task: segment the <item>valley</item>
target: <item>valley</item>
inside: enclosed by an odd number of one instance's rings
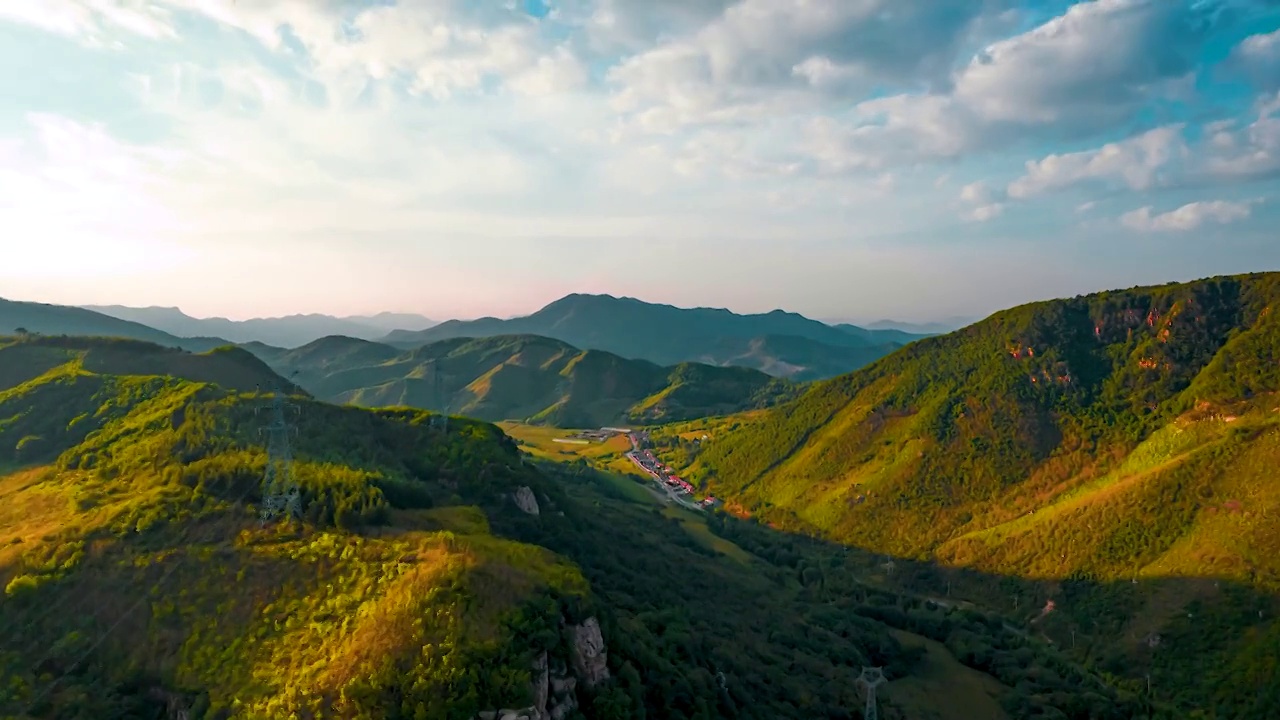
[[[354,338],[326,338],[293,351],[256,344],[193,353],[134,340],[27,335],[0,342],[0,447],[13,448],[0,483],[0,575],[15,622],[0,647],[11,677],[6,703],[29,717],[79,717],[89,709],[76,695],[91,688],[127,713],[167,699],[216,717],[301,711],[336,717],[377,716],[405,674],[421,673],[415,719],[495,703],[521,717],[632,717],[640,711],[676,718],[858,717],[865,697],[855,682],[863,666],[885,667],[881,718],[956,717],[940,692],[968,697],[970,717],[1267,717],[1280,629],[1279,507],[1270,468],[1280,456],[1280,376],[1258,356],[1274,345],[1276,276],[1257,274],[1017,307],[955,333],[917,342],[853,374],[801,387],[745,368],[652,365],[535,336],[448,339],[408,351]],[[294,466],[305,512],[294,522],[254,524],[267,460],[253,409],[277,386],[300,404]],[[599,625],[608,671],[590,669],[571,640],[526,643],[525,635],[585,625]],[[316,673],[319,657],[286,662],[286,647],[321,648],[311,632],[345,639],[322,646],[347,673]],[[372,640],[423,612],[440,620],[394,646]],[[252,597],[228,596],[224,585],[181,584],[196,576],[238,578]],[[561,691],[537,691],[542,651]],[[412,655],[430,637],[455,649],[438,657]],[[507,668],[490,675],[467,670],[486,656]],[[128,589],[136,585],[174,598],[172,608]],[[100,608],[68,614],[41,610],[80,603]],[[120,643],[118,630],[150,640],[134,648]],[[243,650],[219,656],[208,645],[222,642]],[[405,616],[404,597],[428,595]],[[790,663],[786,684],[769,670]],[[384,625],[351,624],[365,613]]]
[[[1280,720],[1280,66],[1280,0],[0,0],[0,228],[0,720]]]
[[[262,387],[289,386],[242,349],[194,355],[129,341],[28,337],[1,342],[0,445],[19,449],[18,468],[4,476],[0,579],[5,586],[0,642],[6,717],[112,718],[180,711],[191,717],[285,716],[388,717],[392,706],[416,718],[475,717],[487,707],[516,708],[515,716],[621,718],[644,712],[672,718],[855,717],[864,699],[853,682],[864,664],[883,666],[890,678],[880,705],[882,717],[901,718],[905,708],[945,718],[948,710],[922,688],[973,686],[1001,707],[1039,701],[1012,692],[1013,676],[978,682],[925,623],[960,624],[984,636],[993,632],[975,616],[853,581],[849,549],[811,543],[721,515],[682,509],[633,480],[581,464],[540,461],[491,424],[458,418],[439,426],[423,410],[334,407],[295,393],[293,469],[303,502],[298,520],[263,524],[257,517],[265,455]],[[554,445],[607,461],[625,459],[631,444],[621,433],[595,447],[555,443],[556,433],[523,425],[512,434],[542,432],[541,450]],[[1081,674],[1069,683],[1095,683],[1118,719],[1139,699]],[[988,641],[1001,658],[1028,642],[999,630]],[[1021,665],[1059,662],[1050,648],[1027,646]],[[1010,717],[991,704],[987,717]]]

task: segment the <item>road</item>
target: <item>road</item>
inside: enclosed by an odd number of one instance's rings
[[[630,433],[628,437],[631,443],[632,450],[626,453],[626,457],[652,478],[657,486],[662,489],[670,500],[690,510],[703,511],[703,507],[687,499],[664,482],[664,478],[644,465],[639,456],[641,450],[639,441],[634,433]]]

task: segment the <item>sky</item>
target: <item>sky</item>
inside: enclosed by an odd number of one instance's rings
[[[191,315],[239,318],[297,313],[419,312],[434,318],[522,315],[570,292],[610,293],[657,302],[758,312],[781,308],[821,318],[922,320],[977,315],[1031,300],[1221,274],[1280,269],[1280,0],[360,0],[43,0],[0,3],[0,297],[58,303],[179,306]]]

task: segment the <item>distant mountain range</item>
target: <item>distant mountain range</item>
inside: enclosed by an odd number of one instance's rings
[[[337,336],[384,343],[401,352],[444,340],[534,335],[558,340],[576,349],[595,350],[664,367],[693,362],[722,367],[743,367],[800,382],[826,378],[860,368],[923,336],[893,328],[866,328],[848,324],[830,325],[780,310],[764,314],[740,315],[724,309],[699,308],[687,309],[606,295],[572,294],[528,316],[506,319],[452,320],[437,324],[423,316],[391,313],[341,318],[317,314],[235,321],[222,318],[193,318],[176,308],[107,306],[70,307],[0,300],[0,335],[21,327],[36,333],[125,337],[199,352],[223,345],[256,343],[274,348],[304,348],[317,340]]]
[[[797,394],[797,385],[748,368],[726,368],[690,363],[667,367],[595,350],[582,350],[555,339],[530,335],[509,335],[478,339],[454,338],[407,350],[347,337],[328,337],[292,350],[252,343],[243,346],[280,373],[327,401],[365,406],[408,406],[490,420],[516,420],[570,427],[594,427],[613,423],[682,420],[764,407]]]
[[[126,338],[150,342],[169,347],[177,347],[198,352],[229,344],[227,340],[215,337],[180,337],[139,322],[110,316],[84,308],[0,299],[0,336],[26,331],[46,335],[97,336]]]
[[[915,323],[886,319],[869,322],[861,322],[842,319],[825,319],[821,321],[837,327],[848,325],[874,330],[898,330],[913,335],[936,335],[948,333],[967,326],[981,319],[976,317],[960,316],[953,316],[936,321]]]
[[[468,321],[448,321],[420,331],[397,330],[384,337],[382,342],[406,349],[457,337],[489,337],[501,335],[537,335],[554,338],[579,348],[600,350],[661,365],[696,362],[713,365],[750,367],[780,377],[806,381],[852,371],[922,336],[893,329],[877,330],[848,325],[832,326],[799,315],[778,310],[766,314],[740,315],[725,309],[698,308],[688,309],[607,295],[571,294],[528,316],[510,319],[486,318]]]
[[[280,347],[298,347],[323,337],[338,335],[362,339],[377,339],[394,330],[422,330],[437,324],[433,320],[414,314],[384,312],[370,316],[337,317],[320,314],[311,314],[237,321],[221,318],[197,318],[187,315],[175,307],[155,307],[135,308],[116,305],[83,307],[88,310],[116,318],[146,325],[179,337],[214,336],[235,343],[259,342]]]

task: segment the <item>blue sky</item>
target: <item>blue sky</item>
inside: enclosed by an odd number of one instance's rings
[[[980,315],[1021,302],[1118,287],[1280,267],[1280,2],[1269,0],[1094,0],[1090,2],[991,0],[163,0],[46,0],[0,6],[0,296],[49,302],[179,306],[191,314],[242,317],[308,312],[418,311],[437,318],[520,314],[570,292],[605,292],[688,306],[708,305],[748,312],[784,308],[822,318],[919,320]]]

